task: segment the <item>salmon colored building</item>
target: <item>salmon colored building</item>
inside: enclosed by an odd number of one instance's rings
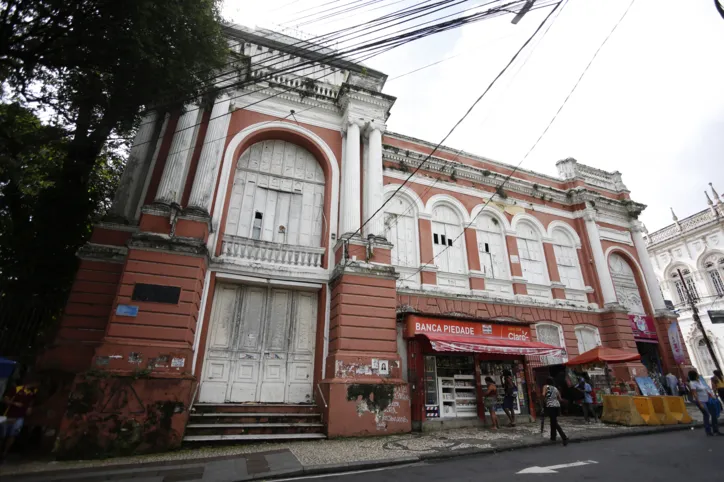
[[[602,171],[568,159],[558,162],[559,178],[518,169],[504,164],[385,130],[395,99],[382,91],[387,75],[350,62],[326,59],[319,47],[271,32],[228,27],[229,42],[243,60],[239,79],[226,80],[215,97],[173,108],[149,111],[139,127],[109,218],[98,225],[80,253],[80,267],[54,344],[40,357],[39,367],[54,374],[61,387],[42,413],[58,451],[66,455],[161,450],[187,441],[333,437],[401,433],[482,420],[481,377],[511,369],[521,390],[518,412],[527,413],[534,366],[556,365],[597,345],[644,351],[661,372],[678,369],[666,333],[675,316],[665,308],[636,218],[645,206],[632,201],[619,173]],[[639,362],[617,366],[615,375],[626,379],[648,372]]]

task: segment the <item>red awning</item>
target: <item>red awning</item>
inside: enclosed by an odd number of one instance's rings
[[[472,336],[464,336],[430,333],[426,333],[422,335],[427,337],[435,351],[442,352],[467,352],[488,353],[516,355],[557,356],[562,355],[564,350],[561,348],[534,341],[526,341],[503,338]]]
[[[565,364],[570,365],[581,365],[604,362],[609,363],[620,363],[640,360],[640,354],[632,351],[599,346],[570,360]]]

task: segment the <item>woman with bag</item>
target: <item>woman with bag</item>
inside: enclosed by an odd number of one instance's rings
[[[550,420],[551,432],[551,441],[555,442],[557,432],[561,436],[563,445],[567,446],[568,442],[568,438],[563,431],[559,424],[557,419],[560,414],[560,410],[562,398],[558,389],[556,388],[554,379],[552,377],[548,377],[542,391],[545,400],[546,412]]]
[[[695,369],[688,372],[689,385],[692,399],[695,405],[699,408],[703,415],[705,431],[707,436],[722,435],[719,431],[718,423],[719,405],[711,389],[699,379],[699,374]]]

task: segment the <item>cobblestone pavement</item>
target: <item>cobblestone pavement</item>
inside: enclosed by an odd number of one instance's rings
[[[236,481],[295,472],[322,466],[341,466],[394,459],[411,461],[420,458],[445,457],[460,453],[490,450],[503,450],[548,444],[549,428],[547,423],[543,434],[538,423],[522,423],[515,427],[504,427],[497,431],[484,428],[467,428],[428,433],[418,433],[372,437],[298,442],[192,447],[168,453],[93,461],[8,463],[0,468],[0,478],[14,474],[14,480],[43,482],[65,480],[92,482],[104,480],[143,482],[165,482],[202,480],[207,481]],[[561,418],[561,425],[571,440],[583,440],[648,431],[649,427],[627,427],[603,424],[586,424],[579,418]],[[697,422],[701,422],[701,414],[692,410],[691,414]]]

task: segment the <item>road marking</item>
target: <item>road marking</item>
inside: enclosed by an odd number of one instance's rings
[[[535,466],[527,468],[516,473],[518,474],[546,474],[557,473],[557,470],[566,468],[589,465],[590,464],[597,464],[597,461],[589,460],[584,461],[579,461],[571,463],[565,464],[556,465],[544,467]]]

